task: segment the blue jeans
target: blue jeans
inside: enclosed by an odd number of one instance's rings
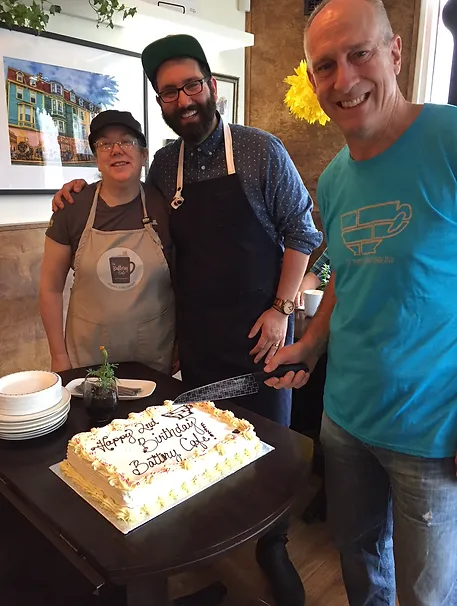
[[[350,606],[395,606],[396,590],[401,606],[457,606],[457,482],[454,458],[430,459],[407,455],[365,444],[348,433],[335,423],[324,413],[320,438],[324,448],[329,523],[340,555],[344,581]]]

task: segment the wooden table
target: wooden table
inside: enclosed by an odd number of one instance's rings
[[[73,398],[69,418],[64,426],[48,436],[21,442],[0,441],[0,494],[61,552],[63,556],[85,576],[94,588],[125,586],[128,606],[164,606],[168,604],[167,580],[170,575],[209,560],[265,532],[290,509],[299,483],[303,482],[309,471],[312,454],[311,440],[226,401],[222,405],[252,422],[261,440],[275,447],[274,451],[151,521],[127,535],[122,534],[48,468],[64,458],[68,440],[75,434],[89,429],[89,422],[81,399]],[[172,399],[185,389],[181,382],[136,363],[122,363],[117,371],[119,378],[147,379],[157,381],[155,393],[145,399],[120,402],[117,417],[125,417],[132,411],[140,411],[148,406],[162,404],[164,399]],[[84,368],[61,373],[64,385],[74,378],[85,376]]]

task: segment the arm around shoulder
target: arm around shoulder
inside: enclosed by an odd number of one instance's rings
[[[53,197],[52,202],[52,208],[53,212],[57,212],[59,209],[63,209],[66,202],[72,204],[75,202],[70,192],[78,193],[83,190],[87,183],[84,179],[75,179],[64,184],[61,189],[56,192]]]

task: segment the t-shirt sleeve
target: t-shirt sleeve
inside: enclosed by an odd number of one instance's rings
[[[68,219],[67,204],[64,208],[52,214],[46,232],[46,236],[58,243],[64,245],[71,245],[71,238],[68,226]]]
[[[65,202],[63,208],[52,214],[46,233],[49,238],[60,244],[71,246],[72,258],[73,258],[78,247],[80,238],[86,224],[95,190],[97,184],[92,184],[85,187],[81,192],[73,194],[74,203],[71,205]]]

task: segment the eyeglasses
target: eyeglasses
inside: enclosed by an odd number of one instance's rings
[[[93,145],[98,151],[103,152],[111,152],[116,144],[122,150],[130,150],[134,147],[140,147],[138,140],[132,140],[127,140],[112,142],[98,142]]]
[[[211,77],[207,77],[202,79],[190,82],[181,87],[167,89],[163,91],[157,95],[164,103],[170,103],[176,101],[179,97],[180,92],[182,91],[188,96],[193,96],[198,94],[202,92],[203,88],[203,84],[209,81]]]

